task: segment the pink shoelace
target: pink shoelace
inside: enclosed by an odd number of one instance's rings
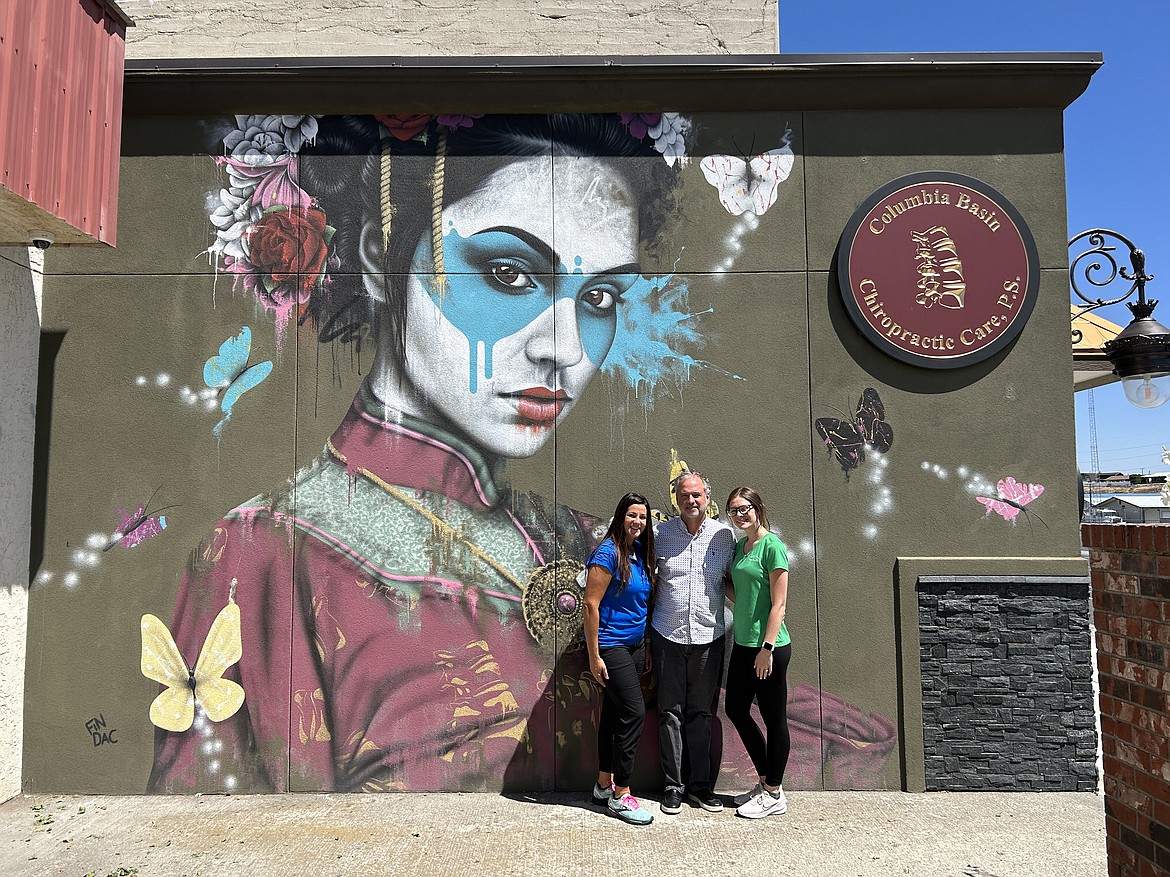
[[[622,804],[631,810],[640,810],[640,804],[636,798],[628,793],[620,797],[620,803]]]

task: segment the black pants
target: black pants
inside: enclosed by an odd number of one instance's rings
[[[684,645],[670,641],[651,627],[651,645],[654,670],[658,682],[657,691],[661,758],[666,790],[683,791],[686,785],[693,791],[710,790],[713,784],[712,748],[714,719],[723,667],[725,636],[704,645]],[[721,749],[722,733],[718,737]]]
[[[641,642],[635,646],[601,647],[598,652],[606,666],[609,678],[605,686],[598,730],[598,749],[599,771],[612,773],[615,785],[622,788],[629,785],[633,767],[635,751],[643,728],[645,708],[640,679],[645,667],[645,643]]]
[[[769,786],[781,786],[791,747],[787,718],[787,694],[786,675],[791,655],[791,643],[774,650],[772,673],[764,680],[757,677],[754,664],[760,649],[744,647],[736,643],[733,647],[729,663],[726,685],[725,707],[728,718],[734,725],[757,772]],[[757,702],[766,733],[766,740],[750,711],[753,700]]]

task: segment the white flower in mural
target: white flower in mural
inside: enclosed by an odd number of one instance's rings
[[[208,249],[213,253],[218,253],[240,259],[246,258],[246,232],[250,225],[260,218],[262,211],[257,207],[253,207],[250,192],[240,193],[234,189],[221,189],[219,197],[220,203],[209,215],[210,220],[216,229],[216,239]]]
[[[289,149],[285,141],[286,130],[280,115],[235,115],[237,128],[229,133],[224,139],[225,148],[233,159],[250,164],[267,164],[289,153]]]
[[[669,166],[673,166],[677,160],[684,164],[686,160],[685,143],[685,136],[690,130],[690,121],[677,113],[662,113],[657,123],[649,126],[647,130],[654,142],[654,147],[664,158]]]
[[[776,201],[779,184],[788,178],[794,165],[794,156],[790,143],[791,131],[787,131],[779,147],[747,159],[729,155],[710,155],[701,160],[700,166],[708,182],[718,190],[720,201],[731,215],[738,216],[750,210],[754,215],[763,215]]]
[[[283,139],[288,151],[294,154],[298,154],[304,143],[313,141],[317,135],[318,129],[317,116],[307,115],[284,115],[280,117],[284,133]]]

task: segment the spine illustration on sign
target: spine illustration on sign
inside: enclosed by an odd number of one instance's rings
[[[919,292],[914,300],[927,309],[936,304],[949,309],[963,309],[966,290],[962,263],[958,256],[954,240],[950,237],[945,226],[940,225],[921,231],[911,231],[911,238],[917,246],[915,257],[919,279],[917,285]]]

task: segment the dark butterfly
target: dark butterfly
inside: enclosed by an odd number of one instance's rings
[[[881,453],[887,452],[893,444],[893,429],[885,420],[884,406],[876,390],[872,388],[865,388],[859,400],[853,421],[839,420],[835,418],[818,418],[815,422],[816,429],[828,448],[831,456],[839,462],[848,481],[851,469],[857,469],[865,459],[866,446]]]

